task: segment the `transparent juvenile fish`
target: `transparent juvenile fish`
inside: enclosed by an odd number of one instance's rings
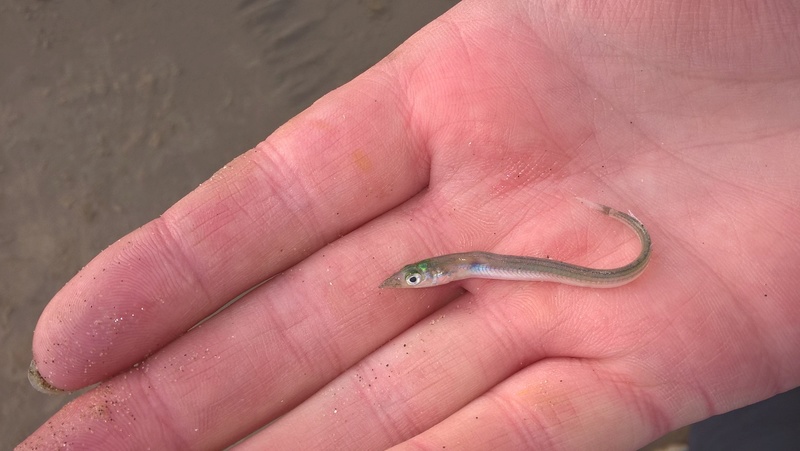
[[[622,222],[631,228],[637,235],[641,244],[641,250],[638,256],[627,265],[610,269],[600,269],[581,266],[560,261],[543,258],[495,254],[479,251],[450,254],[429,258],[406,266],[388,278],[381,284],[379,288],[420,288],[436,286],[464,279],[475,278],[523,281],[536,281],[555,282],[577,286],[603,288],[615,287],[629,283],[643,272],[649,261],[651,250],[651,239],[643,224],[631,214],[623,213],[612,208],[583,199],[578,199],[585,205]]]

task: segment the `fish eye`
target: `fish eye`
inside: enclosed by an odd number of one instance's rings
[[[405,282],[410,286],[415,286],[422,282],[422,278],[421,274],[414,272],[414,273],[407,274],[405,278]]]

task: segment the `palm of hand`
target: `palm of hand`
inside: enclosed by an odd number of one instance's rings
[[[433,446],[497,444],[502,448],[545,443],[557,447],[636,446],[671,428],[763,398],[798,385],[800,314],[788,295],[797,289],[788,241],[797,225],[791,202],[797,195],[798,102],[789,102],[784,92],[798,93],[797,79],[784,82],[783,90],[766,88],[798,71],[788,63],[770,72],[748,58],[778,61],[778,54],[754,54],[747,41],[727,56],[747,62],[738,66],[708,58],[703,69],[687,66],[669,36],[639,32],[620,36],[609,23],[562,11],[478,11],[474,1],[454,10],[375,68],[294,119],[257,148],[234,161],[158,219],[107,249],[63,290],[45,312],[34,342],[35,358],[44,377],[59,388],[74,389],[111,376],[154,352],[146,361],[84,395],[57,415],[63,424],[83,426],[58,432],[78,444],[126,440],[218,448],[275,419],[242,446],[376,448],[402,443]],[[637,282],[614,290],[595,290],[550,284],[474,280],[423,291],[378,291],[377,284],[402,265],[431,255],[475,249],[550,257],[593,266],[617,266],[636,253],[636,244],[624,227],[569,200],[574,194],[632,211],[648,226],[655,244],[651,265]],[[241,291],[283,270],[287,270],[186,335],[178,335]],[[558,13],[571,20],[545,32],[546,18]],[[674,20],[663,18],[663,29],[675,29]]]

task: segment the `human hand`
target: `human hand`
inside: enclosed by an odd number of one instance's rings
[[[34,358],[43,377],[55,387],[71,390],[109,379],[66,406],[21,446],[216,448],[233,443],[264,424],[271,424],[241,444],[242,448],[382,448],[394,445],[443,448],[628,448],[641,445],[670,429],[765,398],[800,384],[800,308],[796,303],[798,163],[798,16],[778,15],[781,8],[746,10],[730,2],[691,11],[658,3],[622,9],[617,3],[589,8],[578,2],[464,1],[355,81],[328,95],[249,152],[232,162],[159,218],[120,240],[93,260],[54,299],[43,313],[34,337]],[[655,244],[650,266],[636,282],[608,291],[551,284],[476,280],[425,290],[378,290],[378,283],[403,265],[431,255],[472,250],[550,257],[600,267],[625,263],[639,250],[627,228],[570,200],[575,195],[633,212],[646,224]],[[184,335],[185,331],[246,289],[275,275],[229,308]]]

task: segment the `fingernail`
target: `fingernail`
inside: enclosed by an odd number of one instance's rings
[[[67,394],[68,392],[52,386],[44,379],[38,369],[34,360],[32,360],[28,371],[28,379],[32,386],[38,391],[45,394],[54,395]]]

